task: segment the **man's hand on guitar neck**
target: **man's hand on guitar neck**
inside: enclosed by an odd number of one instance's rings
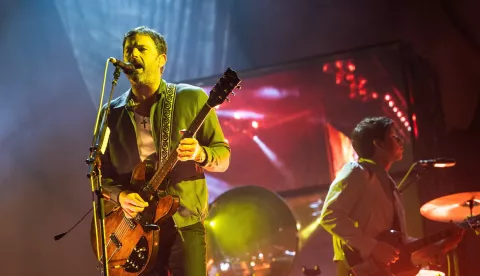
[[[193,160],[198,163],[202,163],[206,160],[206,155],[205,151],[198,142],[199,141],[194,138],[185,138],[181,140],[180,141],[178,148],[177,147],[178,159],[180,161],[184,161]],[[186,130],[180,130],[181,135],[183,135],[184,134]]]
[[[418,251],[413,253],[411,257],[412,263],[423,266],[432,265],[441,265],[445,262],[446,258],[446,254],[451,250],[455,248],[462,239],[464,234],[465,230],[453,224],[450,227],[452,232],[451,236],[439,242],[430,245]]]
[[[390,265],[388,264],[395,263],[399,258],[399,250],[393,247],[387,243],[380,241],[378,241],[371,254],[371,257],[375,260],[385,265]]]
[[[446,254],[449,251],[455,248],[461,241],[466,230],[454,224],[453,224],[449,227],[452,227],[452,235],[448,238],[442,241],[441,244],[442,253]]]
[[[125,214],[128,218],[132,218],[136,216],[136,215],[144,210],[144,208],[148,207],[148,202],[146,202],[142,199],[138,193],[134,193],[129,191],[122,191],[119,195],[119,202]]]

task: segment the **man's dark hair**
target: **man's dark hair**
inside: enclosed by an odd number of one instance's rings
[[[389,129],[393,124],[393,120],[387,117],[367,117],[357,124],[353,131],[352,130],[351,136],[353,147],[359,157],[364,158],[371,158],[374,154],[375,148],[373,142],[376,139],[384,140],[386,134]]]
[[[156,31],[145,26],[141,26],[133,29],[127,32],[124,36],[122,46],[124,48],[127,39],[135,35],[145,35],[150,37],[154,42],[156,46],[157,50],[159,54],[167,54],[167,46],[166,42],[164,38],[161,34]]]

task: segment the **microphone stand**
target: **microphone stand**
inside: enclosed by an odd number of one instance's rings
[[[109,141],[104,139],[107,131],[107,127],[108,117],[110,113],[110,104],[116,84],[120,75],[120,68],[116,65],[113,75],[112,85],[108,102],[107,103],[106,108],[102,115],[100,115],[102,110],[103,90],[102,91],[97,114],[94,130],[94,134],[92,143],[89,149],[89,156],[86,161],[88,168],[87,177],[90,179],[92,191],[92,196],[95,198],[92,203],[94,212],[94,221],[98,259],[103,266],[102,269],[102,275],[107,276],[109,275],[107,254],[105,226],[105,212],[104,199],[106,199],[103,192],[102,182],[101,163],[100,159],[104,143]]]
[[[398,186],[398,192],[401,194],[407,188],[412,184],[417,182],[420,178],[423,173],[427,171],[428,171],[429,166],[424,167],[423,166],[421,170],[416,173],[416,177],[414,179],[407,182],[406,181],[413,170],[418,164],[418,162],[414,162],[409,169],[404,177],[401,181]],[[458,259],[456,249],[454,249],[452,253],[447,256],[448,260],[448,270],[449,276],[451,272],[450,265],[450,258],[454,259],[453,260],[453,267],[455,275],[455,276],[459,276],[460,274],[459,275]]]
[[[413,171],[413,170],[418,164],[418,162],[414,162],[410,167],[406,174],[401,181],[397,186],[398,190],[399,193],[402,194],[402,192],[412,184],[417,182],[419,180],[423,173],[424,173],[428,170],[428,166],[426,167],[422,167],[422,169],[416,173],[415,178],[407,182],[407,180],[410,175]]]

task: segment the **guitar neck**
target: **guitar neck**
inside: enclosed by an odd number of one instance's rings
[[[149,183],[153,190],[156,191],[160,186],[163,181],[176,164],[178,159],[177,152],[175,146],[175,150],[172,150],[165,161],[161,164],[159,168],[151,179]],[[193,121],[183,135],[181,139],[186,138],[192,138],[196,133],[203,123],[212,108],[206,102]]]
[[[436,242],[440,241],[452,235],[452,229],[446,229],[433,234],[428,236],[414,241],[407,244],[407,250],[408,250],[410,254]],[[458,224],[458,226],[464,228],[469,225],[464,222]]]
[[[448,237],[450,235],[450,231],[445,230],[423,238],[417,240],[412,242],[408,243],[407,248],[410,254],[411,253],[415,252],[429,245],[444,239]]]

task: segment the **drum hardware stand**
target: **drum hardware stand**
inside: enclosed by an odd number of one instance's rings
[[[458,259],[457,248],[455,248],[451,251],[452,252],[448,254],[449,276],[451,275],[450,263],[450,259],[452,259],[453,263],[453,267],[454,273],[455,276],[460,276],[459,269]],[[462,206],[468,207],[470,211],[470,213],[469,217],[473,217],[473,208],[476,206],[480,205],[480,204],[473,199],[471,199],[462,204]],[[478,235],[480,234],[479,230],[475,230],[476,234]]]
[[[313,269],[309,269],[304,266],[302,267],[302,271],[303,275],[308,276],[316,276],[321,274],[321,271],[318,265],[315,265]]]

